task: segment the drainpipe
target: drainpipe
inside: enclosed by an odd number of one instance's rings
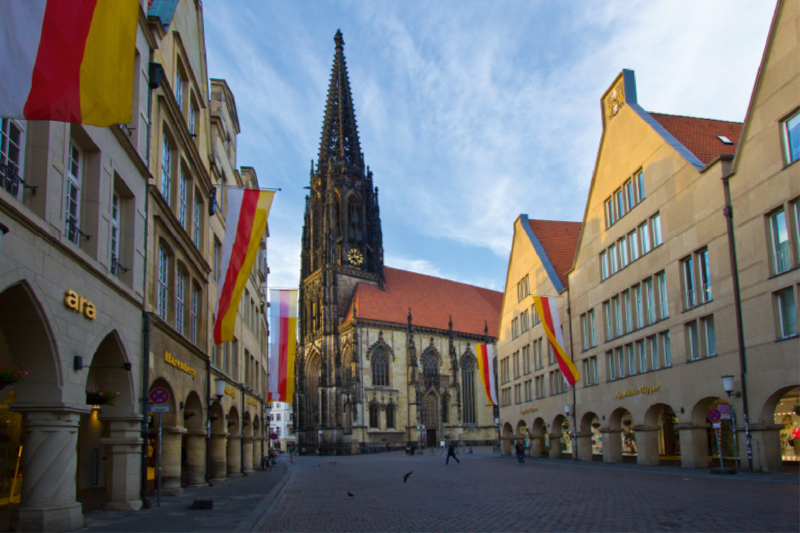
[[[240,433],[241,438],[240,441],[240,453],[241,469],[243,476],[247,476],[244,466],[245,449],[244,432],[244,425],[245,403],[245,387],[244,382],[240,383],[241,395]],[[246,365],[250,362],[245,362]]]
[[[573,432],[573,460],[578,461],[578,451],[577,436],[578,430],[577,426],[576,399],[576,392],[575,383],[572,386],[572,399],[573,403],[572,408],[572,414],[573,422],[572,426]],[[571,297],[569,289],[567,287],[568,305],[567,311],[569,324],[570,342],[570,356],[574,366],[574,354],[573,345],[574,347],[573,332],[571,310]]]
[[[206,442],[205,446],[206,450],[206,464],[205,479],[208,486],[212,487],[214,486],[210,479],[211,459],[210,453],[211,431],[211,407],[212,401],[210,395],[210,387],[211,377],[210,358],[206,356],[206,381],[207,403],[206,414],[207,412],[206,429]],[[206,309],[208,309],[208,290],[206,290],[207,300],[207,304]]]
[[[730,187],[729,183],[730,173],[726,173],[722,179],[724,191],[725,206],[722,210],[726,220],[729,250],[735,309],[740,376],[742,391],[743,414],[749,472],[753,473],[753,465],[751,439],[749,427],[749,413],[747,395],[746,377],[747,371],[741,303],[741,295],[739,282],[733,218],[733,209],[731,203]]]

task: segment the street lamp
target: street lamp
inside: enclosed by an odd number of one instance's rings
[[[723,384],[723,388],[729,398],[732,397],[741,398],[743,392],[739,391],[734,391],[734,376],[730,375],[726,375],[721,377]],[[746,450],[747,448],[749,472],[753,473],[751,440],[747,416],[744,417],[745,428]],[[738,470],[737,460],[738,458],[738,446],[737,439],[735,410],[734,406],[730,403],[732,430],[733,430],[734,446],[736,451],[734,463]]]
[[[1,222],[0,225],[0,251],[2,247],[2,239],[3,235],[9,232],[9,228],[3,224]]]
[[[226,381],[225,379],[217,378],[215,381],[215,395],[218,401],[221,401],[225,393],[225,389]]]
[[[565,404],[564,406],[564,410],[567,415],[569,415],[571,411],[571,405],[569,404]]]

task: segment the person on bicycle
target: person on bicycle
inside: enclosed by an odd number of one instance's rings
[[[518,464],[524,464],[524,447],[521,441],[517,441],[515,448],[516,454],[518,458]]]
[[[447,452],[446,466],[449,462],[450,457],[454,458],[460,466],[460,462],[455,453],[455,446],[453,442],[454,441],[450,441]]]

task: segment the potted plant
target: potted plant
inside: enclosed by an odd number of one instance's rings
[[[219,415],[217,414],[211,414],[210,418],[212,422],[215,422],[219,420]]]
[[[12,368],[7,368],[3,366],[0,366],[0,389],[8,385],[24,381],[24,378],[29,374],[24,371],[20,371],[16,365]]]
[[[229,420],[227,426],[230,427],[235,426],[236,424],[236,422],[232,420]]]
[[[86,401],[87,405],[109,405],[114,406],[116,402],[117,398],[120,394],[119,392],[114,393],[109,391],[91,389],[86,392]]]
[[[246,421],[243,423],[243,427],[247,427],[250,426],[250,423]]]
[[[184,420],[187,420],[193,417],[197,414],[197,412],[193,410],[185,409],[183,415]]]
[[[631,426],[632,422],[632,420],[628,419],[623,419],[622,422],[625,427],[627,427]]]

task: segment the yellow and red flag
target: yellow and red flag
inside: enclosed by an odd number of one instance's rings
[[[295,359],[297,344],[297,312],[298,290],[270,289],[270,341],[269,362],[268,397],[270,404],[274,401],[292,403],[294,390]]]
[[[135,45],[140,5],[138,0],[3,0],[0,6],[0,117],[34,120],[50,120],[100,126],[131,122],[132,109]]]
[[[534,302],[549,342],[556,356],[559,367],[564,377],[571,387],[580,379],[579,373],[570,358],[565,352],[563,346],[564,343],[559,314],[558,315],[557,300],[555,297],[534,297]]]
[[[498,406],[498,399],[493,360],[494,356],[493,352],[493,348],[491,344],[476,344],[475,346],[481,378],[487,397],[492,405]]]
[[[257,255],[261,239],[265,233],[268,215],[275,191],[267,191],[255,189],[228,188],[227,193],[226,216],[226,227],[218,285],[213,334],[215,344],[233,341],[235,320],[239,302]]]

